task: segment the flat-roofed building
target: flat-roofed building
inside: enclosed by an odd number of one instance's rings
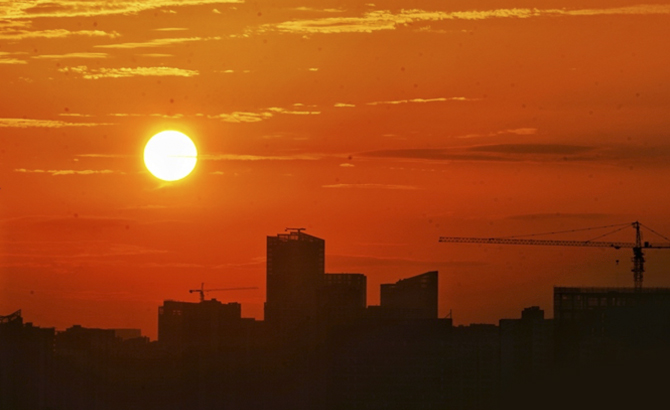
[[[381,301],[380,305],[383,310],[391,312],[396,315],[408,318],[427,319],[433,319],[438,317],[438,271],[431,271],[423,274],[401,280],[392,284],[381,284]]]

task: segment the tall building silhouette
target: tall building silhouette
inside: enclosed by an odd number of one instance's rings
[[[288,330],[315,323],[318,312],[318,299],[325,272],[325,240],[303,233],[301,229],[289,229],[288,233],[267,237],[267,291],[265,307],[265,321],[271,326],[284,330]]]
[[[390,311],[396,315],[408,318],[433,319],[438,317],[438,271],[432,271],[409,278],[400,280],[393,284],[381,284],[381,308],[386,311]]]

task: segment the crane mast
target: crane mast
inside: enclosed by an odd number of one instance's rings
[[[516,238],[512,237],[504,238],[459,237],[440,237],[438,242],[455,243],[490,244],[507,245],[528,245],[551,246],[588,247],[612,248],[616,249],[629,248],[633,250],[633,255],[632,259],[633,265],[631,271],[633,273],[635,290],[638,290],[642,288],[645,261],[643,249],[670,249],[670,243],[655,243],[643,242],[640,223],[636,221],[630,224],[635,230],[635,242],[598,241],[558,240],[538,239]],[[657,233],[660,236],[670,241],[669,239]],[[587,228],[586,230],[595,229],[599,228]],[[551,232],[550,234],[563,232]],[[620,228],[616,232],[624,228]],[[613,225],[608,227],[617,226]]]

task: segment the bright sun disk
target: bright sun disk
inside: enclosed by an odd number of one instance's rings
[[[197,150],[195,145],[191,139],[181,132],[168,130],[160,132],[152,137],[145,146],[144,155],[144,161],[147,168],[153,175],[162,180],[167,181],[173,181],[181,179],[185,177],[191,173],[195,166],[197,161]]]

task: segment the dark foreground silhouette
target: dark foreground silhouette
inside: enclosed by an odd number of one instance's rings
[[[324,241],[298,230],[268,238],[266,321],[242,318],[240,304],[203,299],[198,303],[165,301],[158,311],[159,338],[153,343],[133,329],[96,329],[74,326],[61,332],[24,323],[20,311],[0,318],[0,410],[92,410],[321,409],[566,409],[659,408],[666,399],[670,353],[670,289],[610,288],[554,288],[554,319],[546,319],[540,307],[525,308],[518,319],[501,319],[498,325],[478,324],[453,327],[451,318],[438,318],[438,272],[430,272],[381,286],[380,306],[366,306],[366,277],[361,274],[325,274],[324,269]]]

